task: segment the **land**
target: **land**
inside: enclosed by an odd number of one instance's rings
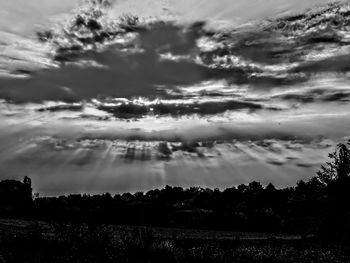
[[[125,226],[102,224],[79,224],[56,222],[35,221],[11,219],[0,219],[0,262],[294,262],[350,262],[350,250],[339,244],[329,244],[316,241],[314,236],[310,236],[237,232],[155,227]]]

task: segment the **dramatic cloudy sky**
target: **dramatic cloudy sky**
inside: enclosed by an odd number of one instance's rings
[[[193,0],[121,0],[111,1],[89,0],[84,1],[52,0],[1,0],[0,23],[0,179],[31,177],[36,191],[44,195],[84,192],[94,193],[148,190],[166,185],[217,187],[223,188],[256,180],[281,186],[294,185],[298,180],[312,177],[337,143],[349,139],[350,132],[350,6],[347,1],[335,2],[324,0],[223,0],[215,1]]]

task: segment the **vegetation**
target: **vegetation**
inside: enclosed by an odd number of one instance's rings
[[[328,245],[306,241],[276,240],[272,239],[263,241],[255,240],[245,240],[235,239],[231,240],[209,239],[202,239],[190,240],[174,236],[169,238],[157,237],[153,231],[147,228],[136,228],[122,232],[115,232],[107,226],[99,226],[91,224],[53,224],[46,231],[34,224],[28,232],[24,234],[18,233],[0,238],[0,258],[5,262],[126,262],[185,262],[211,262],[264,263],[271,262],[275,263],[284,262],[294,263],[313,262],[326,263],[349,262],[349,251],[344,247],[337,245]]]

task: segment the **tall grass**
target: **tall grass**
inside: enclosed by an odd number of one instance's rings
[[[297,243],[289,242],[277,242],[276,240],[254,241],[235,240],[228,242],[216,240],[188,240],[179,238],[175,236],[165,239],[156,235],[151,229],[143,227],[138,227],[131,229],[122,229],[117,233],[107,226],[90,224],[91,225],[61,224],[52,224],[50,230],[44,230],[40,225],[35,224],[26,232],[9,234],[0,236],[0,259],[4,262],[123,262],[143,262],[182,263],[199,262],[203,263],[210,262],[265,263],[269,262],[306,263],[312,262],[323,263],[330,262],[335,263],[350,262],[349,254],[344,248],[330,247],[311,243],[307,241]]]

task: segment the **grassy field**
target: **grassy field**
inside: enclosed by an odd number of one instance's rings
[[[348,251],[343,247],[315,242],[311,238],[289,235],[276,235],[257,233],[235,233],[231,232],[179,229],[102,225],[72,224],[40,222],[2,219],[0,223],[0,262],[148,262],[292,262],[350,262]]]
[[[170,228],[154,227],[149,227],[147,228],[135,226],[102,225],[101,224],[98,228],[109,232],[111,235],[119,237],[128,233],[144,229],[151,231],[153,236],[157,239],[195,240],[213,240],[217,241],[244,240],[290,240],[288,241],[297,240],[304,238],[300,235],[270,234],[260,233],[220,231],[193,229]],[[7,232],[12,233],[22,234],[24,235],[29,233],[34,229],[40,230],[43,235],[47,236],[51,236],[55,234],[55,230],[58,224],[50,223],[42,221],[31,221],[7,219],[0,219],[0,234],[3,234]],[[88,225],[84,225],[82,226],[88,227]],[[73,227],[75,225],[69,225]]]

